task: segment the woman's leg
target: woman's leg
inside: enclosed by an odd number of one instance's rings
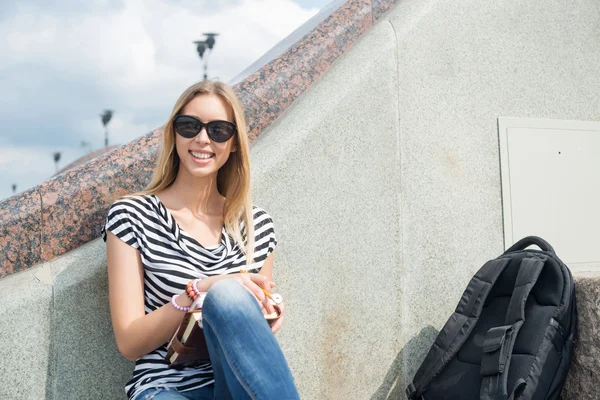
[[[203,304],[203,326],[215,377],[215,398],[221,398],[224,380],[231,396],[236,400],[246,399],[276,400],[294,400],[299,398],[291,373],[283,354],[255,298],[240,284],[234,280],[226,279],[213,284]]]
[[[204,387],[190,391],[180,392],[172,388],[164,388],[148,389],[142,392],[135,397],[135,400],[207,400],[213,400],[213,393],[212,384]]]

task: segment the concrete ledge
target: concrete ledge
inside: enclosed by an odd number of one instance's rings
[[[0,398],[12,400],[98,398],[125,399],[124,386],[134,366],[120,355],[115,346],[108,308],[105,248],[102,240],[96,240],[56,260],[1,280],[0,325],[1,345]],[[292,367],[303,399],[357,399],[388,400],[404,398],[404,378],[413,373],[413,367],[405,363],[411,357],[417,365],[439,332],[432,326],[427,326],[398,348],[398,326],[394,323],[386,328],[382,324],[391,322],[360,310],[329,313],[325,309],[335,304],[335,309],[356,307],[361,295],[348,293],[329,279],[307,282],[309,289],[302,286],[306,279],[301,272],[287,273],[280,271],[277,284],[288,294],[288,321],[279,339]],[[600,389],[600,280],[599,276],[576,276],[580,336],[569,375],[563,394],[564,400],[596,400]],[[350,382],[366,373],[358,367],[366,362],[375,373],[362,391]],[[278,266],[287,265],[296,250],[287,245],[284,251],[280,251]],[[311,291],[313,298],[301,298],[302,290]],[[386,297],[395,297],[393,290],[387,290]],[[306,311],[302,304],[310,306],[313,312]],[[36,292],[33,303],[31,292]]]
[[[49,276],[48,272],[41,266],[0,280],[0,399],[23,400],[48,398],[52,390],[53,373],[52,342],[54,337],[52,328],[53,314],[53,287],[45,282],[44,275]],[[42,281],[35,276],[39,274]]]
[[[61,257],[46,265],[52,269],[54,277],[54,287],[53,362],[54,368],[53,389],[54,399],[82,399],[87,398],[126,399],[124,385],[132,376],[133,364],[120,355],[117,349],[111,323],[108,298],[108,282],[106,262],[106,249],[103,241],[99,239],[90,243],[71,253],[66,257]]]
[[[105,246],[101,240],[97,240],[51,262],[14,275],[0,281],[0,291],[2,298],[0,305],[0,357],[2,361],[0,375],[0,398],[13,400],[48,399],[85,399],[89,398],[126,399],[124,385],[131,377],[134,365],[119,354],[116,346],[109,314]]]

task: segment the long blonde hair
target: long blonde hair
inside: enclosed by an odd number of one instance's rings
[[[193,85],[184,91],[177,101],[167,122],[163,127],[163,142],[156,167],[151,181],[142,194],[154,194],[169,187],[176,179],[179,168],[180,160],[175,147],[175,131],[173,125],[173,120],[191,100],[200,95],[215,95],[227,103],[233,112],[234,123],[237,127],[235,138],[237,151],[231,152],[227,161],[219,170],[217,174],[217,188],[220,194],[225,197],[224,224],[227,234],[233,238],[245,253],[247,266],[253,263],[254,249],[254,226],[250,185],[249,141],[247,135],[247,128],[243,108],[235,93],[229,85],[216,81],[204,80]],[[242,236],[241,227],[242,220],[245,227],[245,237]]]

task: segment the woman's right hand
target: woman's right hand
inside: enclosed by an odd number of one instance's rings
[[[270,313],[275,312],[275,310],[269,299],[265,294],[264,290],[270,291],[274,286],[273,282],[269,280],[269,278],[261,274],[247,273],[241,273],[237,274],[226,275],[241,283],[257,300],[259,303],[263,312]]]

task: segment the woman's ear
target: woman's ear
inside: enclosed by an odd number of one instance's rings
[[[237,152],[238,148],[237,142],[237,138],[232,144],[232,146],[230,152]]]

